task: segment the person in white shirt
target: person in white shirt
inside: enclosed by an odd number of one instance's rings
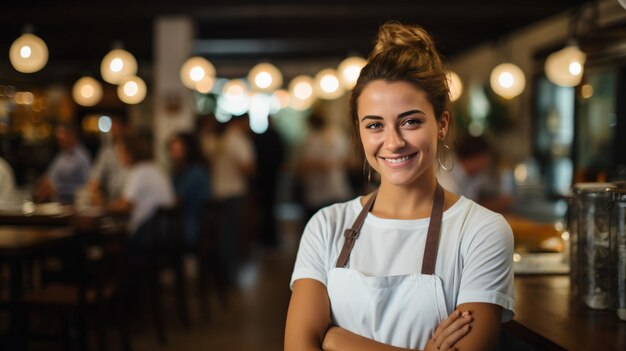
[[[119,199],[128,173],[128,167],[121,162],[118,150],[121,140],[126,129],[126,122],[121,116],[111,116],[112,123],[109,138],[103,142],[98,153],[94,164],[91,170],[89,185],[92,201],[98,203]]]
[[[376,45],[360,75],[352,94],[351,105],[351,121],[369,167],[380,176],[380,186],[374,193],[322,209],[309,221],[302,236],[290,285],[293,291],[289,307],[285,332],[285,350],[486,350],[495,349],[501,322],[510,320],[514,314],[512,261],[513,239],[511,230],[504,218],[470,200],[443,189],[434,177],[440,153],[444,151],[452,121],[446,70],[429,35],[420,27],[391,22],[381,26]]]
[[[109,204],[108,209],[112,212],[122,212],[130,214],[130,220],[128,226],[131,247],[144,247],[148,245],[150,233],[149,222],[159,207],[171,206],[175,203],[175,199],[173,187],[163,171],[161,171],[153,160],[153,149],[152,136],[149,131],[126,132],[121,141],[119,149],[119,156],[122,162],[129,167],[129,172],[122,190],[120,199]]]
[[[250,182],[256,171],[256,166],[252,141],[249,136],[248,117],[244,116],[236,116],[224,126],[219,126],[224,129],[218,135],[215,146],[212,151],[211,162],[213,196],[223,203],[223,208],[218,237],[220,270],[222,275],[221,279],[230,284],[236,283],[238,269],[237,256],[237,251],[242,224],[244,220],[245,200]]]
[[[0,203],[8,203],[14,200],[15,180],[13,171],[11,167],[8,163],[4,158],[0,157]]]
[[[329,126],[323,116],[315,113],[309,116],[309,134],[304,143],[298,169],[304,186],[304,199],[308,214],[307,219],[320,209],[335,202],[348,200],[351,192],[348,180],[347,167],[350,151],[349,139],[338,130]]]

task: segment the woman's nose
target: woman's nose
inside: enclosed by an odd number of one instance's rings
[[[386,148],[390,151],[396,151],[404,147],[406,144],[399,131],[395,128],[392,128],[387,130],[385,144]]]

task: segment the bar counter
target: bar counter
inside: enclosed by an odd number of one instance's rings
[[[588,309],[577,304],[570,294],[570,281],[568,275],[516,275],[515,280],[515,295],[516,314],[514,320],[503,325],[504,334],[509,334],[538,350],[604,350],[626,350],[626,321],[620,321],[614,313],[608,310],[600,311]]]

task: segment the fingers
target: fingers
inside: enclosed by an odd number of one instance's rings
[[[449,327],[450,325],[461,317],[461,312],[457,310],[456,310],[450,314],[442,323],[440,323],[435,332],[433,336],[433,339],[435,339],[440,335],[442,331]]]
[[[443,339],[443,341],[440,347],[438,348],[443,349],[450,349],[462,338],[467,334],[468,334],[472,326],[468,325],[464,325],[463,327],[457,330]]]
[[[469,323],[471,323],[473,319],[469,312],[459,313],[459,317],[455,318],[454,313],[440,325],[432,339],[438,350],[445,350],[452,347],[464,336],[469,332],[470,328]]]

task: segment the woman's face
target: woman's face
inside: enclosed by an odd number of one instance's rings
[[[444,112],[440,121],[436,120],[432,104],[428,101],[426,93],[407,82],[387,82],[379,80],[370,83],[364,88],[358,100],[357,110],[360,136],[367,161],[381,176],[381,181],[400,186],[414,184],[425,176],[433,175],[433,168],[436,157],[438,139],[445,137],[448,126],[449,114]]]
[[[125,166],[131,166],[132,164],[132,159],[124,143],[121,143],[117,144],[117,151],[118,157],[121,163]]]
[[[169,145],[169,153],[172,164],[176,167],[180,167],[184,164],[186,155],[186,151],[183,143],[180,139],[176,138],[171,141]]]

